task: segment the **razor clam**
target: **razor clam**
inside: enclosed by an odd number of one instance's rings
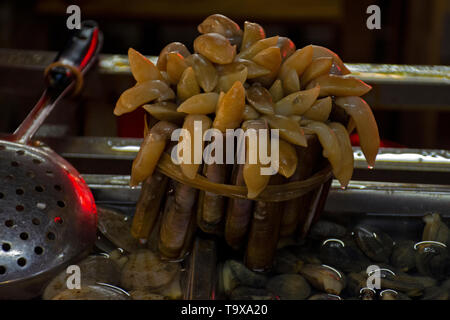
[[[266,276],[259,274],[248,269],[245,265],[240,262],[233,260],[227,260],[222,269],[222,278],[224,291],[228,296],[236,287],[240,286],[256,288],[264,288],[268,280]]]
[[[162,49],[158,58],[157,64],[157,68],[161,71],[166,71],[167,65],[167,57],[168,53],[173,52],[175,52],[179,54],[185,58],[191,55],[191,54],[184,44],[183,44],[179,42],[172,42],[167,45]]]
[[[236,46],[233,46],[228,39],[224,36],[218,33],[206,33],[197,37],[194,41],[194,47],[195,51],[199,53],[214,63],[224,65],[233,62],[234,58],[236,54]]]
[[[171,282],[175,277],[180,267],[178,263],[162,261],[156,254],[149,250],[143,249],[131,254],[130,254],[128,262],[124,266],[122,271],[121,282],[122,287],[129,290],[138,289],[145,289],[154,290],[165,286]]]
[[[258,288],[254,288],[242,286],[239,286],[234,289],[229,296],[231,300],[274,300],[275,298],[274,296],[265,289]]]
[[[98,230],[110,241],[118,248],[120,248],[130,253],[136,251],[139,246],[138,240],[134,238],[131,233],[131,219],[127,216],[116,210],[109,209],[102,207],[97,207],[98,213]]]
[[[245,263],[247,267],[255,271],[268,271],[273,265],[273,260],[277,246],[283,207],[282,203],[272,202],[266,202],[258,201],[255,206],[245,255]],[[273,176],[271,180],[272,184],[280,184],[284,179],[277,175],[278,176]]]
[[[158,249],[165,257],[172,259],[180,258],[183,252],[183,250],[188,244],[186,241],[191,235],[193,221],[195,220],[195,206],[197,198],[198,190],[187,185],[176,182],[174,187],[175,191],[173,195],[168,196],[162,218],[159,236]]]
[[[120,269],[115,261],[103,255],[89,256],[77,264],[80,269],[81,279],[81,286],[84,287],[91,284],[102,283],[113,285],[118,285],[120,277]],[[66,289],[68,289],[68,278],[72,275],[64,270],[54,278],[46,287],[42,296],[43,300],[50,300]]]
[[[265,39],[266,35],[264,30],[259,24],[246,21],[245,21],[244,25],[244,29],[240,51],[244,51],[249,48],[255,43],[260,40]]]
[[[213,33],[217,33],[222,35],[228,39],[231,43],[231,44],[239,46],[242,40],[243,33],[238,24],[229,18],[223,15],[219,14],[212,14],[205,19],[197,28],[200,33],[204,34]]]
[[[320,251],[320,260],[324,263],[333,267],[335,267],[345,272],[359,272],[363,270],[371,264],[370,260],[361,252],[354,242],[350,239],[341,240],[339,239],[326,239],[322,244]]]
[[[242,244],[249,227],[252,217],[253,201],[245,199],[233,199],[228,199],[228,204],[226,216],[225,231],[225,238],[228,245],[237,250]],[[233,181],[235,185],[241,186],[245,185],[243,174],[244,165],[235,165],[233,172]]]
[[[300,275],[287,274],[285,275],[279,275],[270,279],[268,282],[266,287],[268,291],[278,297],[282,300],[303,300],[309,297],[311,292],[311,288],[305,278]]]
[[[160,215],[160,210],[166,191],[169,179],[157,170],[153,175],[149,177],[143,182],[141,192],[138,200],[136,204],[136,209],[133,217],[133,221],[131,227],[131,233],[133,238],[146,241],[154,228],[157,221]]]
[[[340,238],[344,237],[347,231],[345,227],[331,221],[321,219],[316,223],[312,227],[309,235],[312,239],[321,240],[332,238]]]
[[[110,285],[99,284],[82,287],[81,289],[67,289],[61,292],[52,298],[52,300],[130,300],[129,294],[121,289]]]
[[[448,247],[450,246],[449,229],[445,223],[442,220],[439,214],[431,214],[424,217],[423,220],[426,224],[423,232],[422,241],[433,241],[442,243]]]
[[[284,210],[281,223],[280,232],[281,236],[290,236],[294,234],[302,218],[308,214],[310,200],[313,193],[309,193],[305,195],[285,202]],[[289,181],[292,182],[302,180],[308,178],[312,173],[314,169],[314,165],[320,155],[320,149],[321,147],[317,138],[315,135],[306,135],[308,148],[296,147],[298,162],[297,168],[294,174]]]
[[[200,192],[197,219],[197,224],[204,232],[212,234],[223,234],[223,219],[225,215],[226,207],[226,198],[210,192]],[[210,181],[217,183],[226,183],[227,175],[227,164],[222,164],[213,163],[209,164],[205,164],[203,169],[205,177]]]
[[[414,248],[415,241],[409,240],[401,240],[394,245],[391,256],[390,260],[392,265],[400,270],[404,272],[414,269],[416,265],[415,256],[416,252]]]
[[[333,268],[325,265],[320,265],[306,264],[301,267],[299,271],[302,276],[315,288],[319,290],[330,294],[339,295],[346,285],[346,280],[344,274]]]
[[[358,226],[353,230],[353,234],[356,242],[360,249],[371,259],[376,262],[387,262],[391,254],[394,243],[391,237],[382,231],[374,227],[373,226],[362,226]]]

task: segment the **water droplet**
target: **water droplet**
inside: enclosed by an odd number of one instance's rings
[[[348,187],[344,186],[341,186],[341,190],[345,191],[345,189],[346,191]]]
[[[368,168],[370,170],[374,170],[374,166],[369,165]]]

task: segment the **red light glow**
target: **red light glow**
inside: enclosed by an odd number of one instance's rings
[[[85,212],[89,212],[96,215],[97,211],[94,199],[92,194],[90,190],[87,186],[84,180],[80,177],[78,177],[69,172],[68,171],[68,176],[72,184],[74,190],[78,199],[78,201]],[[55,220],[56,223],[56,217]]]

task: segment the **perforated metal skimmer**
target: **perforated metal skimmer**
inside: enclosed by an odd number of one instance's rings
[[[60,99],[72,90],[83,71],[87,70],[100,50],[101,35],[95,22],[82,23],[82,28],[71,38],[65,50],[61,52],[53,66],[48,67],[49,86],[39,101],[15,133],[0,141],[0,299],[22,299],[35,297],[40,294],[45,284],[65,267],[80,258],[90,250],[96,238],[97,215],[93,196],[81,176],[68,162],[48,148],[31,142],[31,138]]]
[[[59,156],[53,153],[33,147],[24,147],[15,143],[0,142],[0,291],[7,281],[9,289],[14,291],[20,288],[20,282],[59,268],[82,254],[92,243],[95,239],[96,220],[95,205],[90,192],[74,169],[67,163],[58,162]],[[7,298],[13,294],[9,291]]]

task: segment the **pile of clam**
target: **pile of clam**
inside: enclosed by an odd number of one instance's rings
[[[43,291],[42,298],[46,300],[151,300],[182,299],[183,295],[181,284],[181,280],[183,269],[180,263],[163,260],[153,248],[140,245],[130,234],[130,224],[127,216],[118,211],[99,207],[99,238],[96,243],[96,248],[89,256],[73,264],[78,267],[79,283],[75,278],[76,274],[73,269],[64,270],[51,281]]]
[[[154,229],[158,227],[158,250],[167,258],[178,259],[187,251],[197,225],[206,233],[223,235],[230,246],[236,249],[246,247],[246,265],[256,271],[270,268],[279,235],[290,236],[297,230],[301,219],[309,207],[310,197],[307,195],[281,203],[257,201],[268,185],[278,185],[307,179],[319,169],[324,162],[328,161],[335,176],[345,188],[353,174],[353,155],[349,135],[356,127],[359,135],[362,149],[370,166],[374,165],[380,142],[377,125],[370,108],[361,96],[370,91],[371,87],[359,80],[349,76],[350,72],[336,54],[322,46],[308,45],[298,50],[289,38],[279,36],[267,37],[263,28],[257,23],[245,22],[244,30],[226,16],[215,14],[205,19],[198,27],[200,34],[193,43],[194,54],[183,44],[178,42],[170,43],[161,51],[156,65],[133,49],[129,49],[129,62],[136,85],[122,93],[113,112],[117,117],[141,107],[147,111],[144,139],[137,156],[133,163],[130,184],[135,186],[142,182],[142,189],[133,223],[132,233],[135,238],[146,241]],[[266,129],[278,129],[280,138],[279,151],[279,172],[274,177],[262,175],[260,169],[269,166],[260,162],[250,163],[246,154],[245,164],[208,164],[182,163],[177,165],[184,178],[206,187],[200,192],[190,184],[170,180],[155,168],[172,150],[171,135],[177,129],[182,127],[194,135],[194,122],[201,122],[203,133],[211,127],[225,134],[227,129],[257,130]],[[247,187],[246,199],[227,198],[209,189],[207,182]],[[266,136],[266,145],[270,145],[270,137]],[[208,146],[202,141],[202,150]]]
[[[274,268],[270,274],[262,274],[251,271],[240,262],[235,260],[228,260],[220,267],[219,292],[229,299],[244,300],[252,299],[321,300],[409,300],[413,299],[434,300],[450,300],[450,238],[449,229],[438,214],[424,216],[425,228],[420,242],[404,239],[395,242],[388,234],[373,226],[361,224],[349,229],[332,221],[322,220],[315,224],[309,236],[302,245],[292,244],[280,247],[276,253]],[[379,276],[378,286],[375,276]]]

